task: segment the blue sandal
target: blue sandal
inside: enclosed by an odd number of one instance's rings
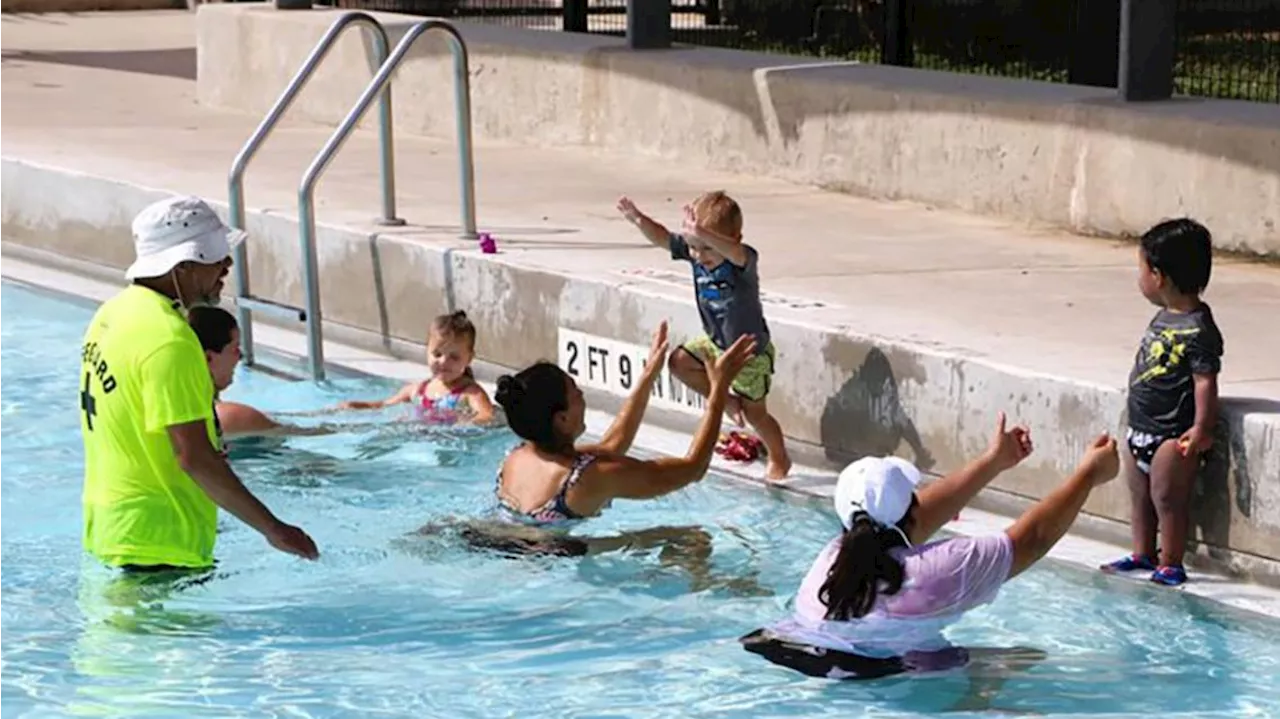
[[[1158,570],[1155,562],[1149,557],[1135,553],[1116,560],[1107,564],[1101,565],[1100,569],[1105,572],[1128,572],[1141,570],[1146,571],[1151,571]]]
[[[1161,566],[1154,571],[1150,578],[1152,582],[1158,583],[1167,586],[1179,586],[1187,581],[1187,576],[1183,567],[1179,566]]]

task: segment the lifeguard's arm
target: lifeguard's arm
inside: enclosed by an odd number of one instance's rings
[[[918,490],[917,495],[918,505],[914,514],[915,520],[910,532],[912,544],[924,543],[967,506],[969,502],[999,474],[1000,470],[990,452],[985,452],[965,466]]]
[[[284,526],[244,485],[213,445],[209,433],[209,422],[213,411],[212,382],[203,353],[197,343],[175,340],[164,345],[142,362],[140,376],[146,378],[140,390],[143,400],[143,421],[149,431],[168,433],[179,465],[205,492],[215,503],[264,535],[270,535]]]
[[[209,440],[206,422],[202,419],[193,422],[169,426],[167,430],[180,466],[205,492],[216,504],[265,536],[282,526],[282,522],[246,488],[225,460],[213,447]]]
[[[1006,530],[1013,544],[1013,560],[1009,578],[1016,576],[1033,565],[1046,554],[1066,533],[1078,515],[1094,487],[1114,477],[1120,463],[1115,453],[1115,440],[1108,437],[1095,441],[1094,446],[1069,477],[1056,489],[1028,510]],[[1110,453],[1109,461],[1091,461],[1091,456]]]
[[[412,398],[418,386],[418,383],[410,383],[401,388],[398,392],[384,400],[350,400],[342,402],[337,406],[341,409],[355,409],[359,410],[378,409],[407,402]]]
[[[607,455],[625,455],[632,445],[642,423],[652,391],[653,385],[660,374],[663,362],[651,362],[645,367],[639,380],[612,423],[598,443],[577,447],[578,451],[584,453]]]

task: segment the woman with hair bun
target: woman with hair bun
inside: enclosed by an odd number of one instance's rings
[[[504,410],[510,429],[524,441],[507,455],[498,471],[496,489],[500,510],[507,519],[535,526],[556,525],[597,515],[615,499],[648,499],[671,493],[703,478],[710,464],[730,388],[739,371],[753,355],[755,341],[747,334],[707,367],[711,388],[700,424],[684,456],[640,460],[627,455],[640,426],[654,384],[665,365],[668,350],[667,325],[664,321],[654,333],[650,354],[638,382],[611,426],[597,443],[577,444],[585,429],[585,397],[571,376],[552,362],[538,362],[516,374],[503,376],[498,381],[495,399]]]

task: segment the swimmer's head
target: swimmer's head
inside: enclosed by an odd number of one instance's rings
[[[1184,218],[1161,222],[1144,233],[1139,242],[1138,262],[1139,266],[1138,286],[1144,297],[1157,306],[1166,307],[1177,297],[1198,297],[1209,284],[1212,264],[1212,239],[1209,230],[1194,220]]]
[[[724,192],[718,190],[705,193],[697,198],[691,205],[692,212],[698,224],[736,242],[742,241],[743,216],[739,205]],[[709,269],[716,267],[725,261],[725,257],[715,250],[693,238],[689,238],[690,256],[698,263]]]
[[[574,441],[585,432],[585,400],[583,394],[571,377],[555,364],[543,360],[514,375],[503,375],[497,382],[495,400],[504,410],[509,426],[516,435],[545,451],[556,453],[571,452]]]
[[[188,311],[188,320],[200,342],[205,354],[216,390],[223,391],[233,383],[235,369],[241,358],[239,329],[234,315],[219,307],[211,306],[195,306]]]
[[[463,310],[452,313],[438,316],[433,320],[428,335],[427,345],[428,365],[433,376],[449,385],[464,376],[471,376],[471,364],[474,358],[476,329]]]
[[[228,271],[232,265],[231,253],[234,246],[245,238],[245,233],[226,226],[210,206],[200,198],[189,196],[177,196],[158,201],[140,211],[132,223],[136,260],[125,272],[128,279],[170,295],[184,307],[218,303]]]
[[[827,607],[827,620],[843,621],[865,616],[875,604],[879,591],[894,594],[900,590],[904,579],[901,563],[889,554],[889,550],[910,545],[909,535],[917,502],[915,490],[921,479],[918,469],[905,460],[895,457],[867,457],[852,463],[841,472],[833,499],[834,506],[844,528],[839,551],[819,592],[819,598]]]

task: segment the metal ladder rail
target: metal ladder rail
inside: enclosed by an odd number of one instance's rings
[[[325,58],[341,34],[350,27],[363,24],[373,35],[375,56],[379,68],[390,54],[390,43],[386,31],[378,20],[364,12],[348,12],[337,18],[318,42],[272,107],[237,154],[228,175],[229,226],[244,230],[245,212],[243,177],[249,163]],[[250,292],[246,248],[242,242],[233,250],[234,272],[237,284],[236,301],[243,363],[253,365],[254,349],[251,311],[258,311],[299,322],[307,322],[306,310],[254,297]],[[380,154],[382,195],[382,215],[378,220],[379,224],[396,226],[405,224],[396,214],[391,93],[389,86],[383,94],[379,115]]]
[[[307,334],[311,375],[317,380],[324,379],[321,306],[318,279],[319,272],[315,243],[315,223],[314,190],[318,180],[368,109],[375,96],[382,92],[414,43],[426,32],[435,29],[445,32],[453,58],[456,128],[459,153],[462,238],[473,239],[477,238],[470,104],[469,65],[466,45],[457,30],[449,23],[433,19],[423,21],[411,27],[386,59],[349,113],[316,156],[304,175],[298,191],[299,205],[300,247],[307,264],[304,270]]]

